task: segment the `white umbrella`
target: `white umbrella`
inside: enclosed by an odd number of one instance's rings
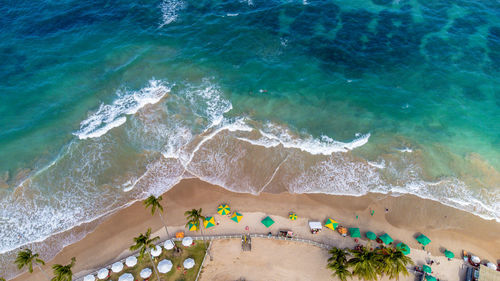
[[[126,259],[125,263],[128,267],[132,267],[136,265],[137,263],[137,258],[134,256],[130,256]]]
[[[126,274],[121,275],[118,280],[119,281],[134,281],[134,279],[133,275],[129,273],[124,273]]]
[[[479,263],[480,262],[480,258],[476,256],[471,256],[471,261],[475,263]]]
[[[158,256],[162,253],[162,249],[160,245],[159,247],[158,245],[153,249],[151,249],[151,254],[153,257],[157,257]]]
[[[193,241],[194,240],[190,237],[185,237],[184,239],[183,237],[182,244],[182,245],[188,247],[192,245]]]
[[[122,262],[116,262],[112,264],[111,270],[115,273],[117,273],[123,270],[123,266],[124,267]]]
[[[109,274],[109,270],[107,268],[103,268],[99,270],[97,275],[98,279],[103,279],[107,278]]]
[[[174,248],[174,244],[172,240],[166,240],[164,243],[164,247],[166,250],[170,250]]]
[[[184,268],[189,269],[193,267],[194,267],[195,263],[195,261],[191,258],[189,258],[185,260],[183,264]]]
[[[172,268],[173,265],[171,261],[166,259],[163,260],[159,262],[157,267],[159,272],[161,273],[165,273],[169,272]]]
[[[95,276],[93,275],[88,275],[84,277],[83,281],[95,281]]]
[[[140,273],[140,277],[145,279],[146,278],[150,277],[152,273],[151,269],[149,268],[144,268]]]
[[[497,265],[494,264],[490,262],[487,263],[487,267],[488,267],[494,270],[497,270]]]

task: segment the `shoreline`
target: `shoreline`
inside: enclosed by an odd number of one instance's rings
[[[396,197],[385,194],[370,194],[362,196],[345,196],[318,194],[262,193],[258,195],[231,192],[220,187],[209,184],[197,179],[185,179],[168,191],[163,194],[164,215],[168,225],[174,228],[181,227],[185,224],[184,211],[194,208],[203,208],[205,215],[215,214],[217,205],[222,202],[230,204],[231,208],[240,212],[251,213],[265,212],[270,215],[286,217],[289,211],[295,211],[300,218],[322,221],[328,217],[332,217],[345,227],[356,226],[363,232],[369,230],[379,233],[387,232],[397,241],[403,241],[412,248],[419,249],[419,244],[414,240],[415,235],[422,232],[433,241],[425,248],[434,256],[442,256],[442,248],[450,249],[459,257],[462,249],[494,262],[500,257],[500,238],[494,235],[500,232],[500,224],[494,220],[488,221],[473,214],[450,207],[429,199],[424,199],[411,195],[403,195]],[[158,215],[152,216],[140,201],[133,204],[105,217],[95,229],[77,242],[67,246],[51,260],[47,261],[46,270],[54,263],[65,263],[73,256],[77,257],[74,273],[96,269],[126,254],[133,238],[150,227],[158,233],[163,227]],[[11,280],[42,280],[37,269],[32,275],[21,274]],[[336,234],[328,236],[335,238],[341,237]],[[375,210],[375,214],[371,217],[370,210]],[[261,223],[255,220],[254,225]]]

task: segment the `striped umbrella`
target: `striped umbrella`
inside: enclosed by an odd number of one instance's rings
[[[234,212],[231,217],[230,219],[238,223],[239,223],[243,216],[243,215],[237,212]]]
[[[289,214],[289,219],[292,220],[297,220],[297,216],[295,212],[294,214],[293,212]]]
[[[191,231],[197,231],[198,227],[196,226],[198,225],[190,222],[188,225],[188,230]]]
[[[212,227],[216,225],[214,217],[206,217],[204,221],[204,226],[206,229]]]
[[[338,222],[330,218],[328,218],[325,223],[324,226],[331,229],[331,230],[335,230],[337,228],[338,224]]]
[[[230,209],[229,205],[225,204],[222,204],[218,206],[218,208],[217,212],[221,215],[227,215],[229,214],[231,209]]]

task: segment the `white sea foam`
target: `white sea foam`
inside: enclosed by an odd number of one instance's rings
[[[173,22],[177,20],[178,16],[178,12],[184,8],[185,7],[185,3],[183,1],[179,0],[164,0],[161,4],[160,6],[162,14],[162,23],[160,24],[160,28]]]
[[[94,138],[102,136],[112,129],[122,125],[126,122],[126,115],[130,115],[134,114],[143,107],[149,104],[154,104],[161,100],[170,90],[170,87],[160,80],[149,80],[149,85],[141,90],[132,92],[126,91],[117,91],[118,98],[111,104],[101,104],[98,110],[80,123],[80,129],[74,133],[80,139]]]
[[[410,153],[414,151],[412,149],[408,147],[403,147],[405,148],[396,149],[399,151],[403,153]]]
[[[229,17],[235,17],[239,15],[239,13],[227,13],[226,15]]]

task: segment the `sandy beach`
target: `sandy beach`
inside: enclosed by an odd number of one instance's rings
[[[386,232],[392,236],[397,244],[402,241],[409,245],[414,253],[422,260],[430,254],[443,260],[443,269],[435,268],[439,272],[447,268],[443,254],[445,248],[451,250],[459,257],[462,249],[495,263],[500,256],[500,224],[494,221],[487,221],[468,213],[431,201],[412,196],[395,197],[379,194],[371,194],[359,197],[316,194],[263,193],[257,196],[231,192],[195,179],[184,180],[163,195],[164,213],[171,234],[177,230],[184,230],[184,211],[194,208],[203,208],[204,215],[215,215],[218,203],[225,202],[231,205],[232,209],[244,213],[244,219],[238,224],[232,222],[226,217],[217,217],[221,224],[207,231],[208,234],[231,233],[235,234],[245,232],[245,226],[249,226],[251,233],[260,233],[275,232],[282,228],[293,228],[299,237],[308,236],[307,221],[312,220],[324,221],[328,217],[332,217],[346,227],[359,227],[363,235],[368,229],[379,235]],[[66,247],[44,267],[49,271],[52,264],[68,262],[73,255],[78,259],[73,271],[78,276],[95,270],[129,254],[128,248],[132,243],[132,238],[145,231],[150,226],[157,235],[166,237],[159,216],[151,216],[150,212],[144,208],[142,202],[138,202],[107,217],[94,231],[78,242]],[[337,233],[326,229],[320,234],[312,238],[321,242],[346,247],[354,244],[352,238],[343,238]],[[432,240],[424,252],[414,238],[422,232]],[[33,275],[23,274],[12,280],[44,280],[43,276],[36,269]],[[270,215],[276,222],[269,230],[265,229],[259,221],[266,215]],[[293,222],[286,219],[289,211],[295,211],[300,219]],[[220,245],[226,243],[221,241],[214,243],[214,253],[224,251]],[[317,267],[325,268],[326,260]],[[460,259],[455,259],[454,263],[461,263]],[[199,233],[188,233],[188,235],[199,235]],[[306,247],[304,244],[292,247]],[[325,255],[320,251],[318,255]]]

